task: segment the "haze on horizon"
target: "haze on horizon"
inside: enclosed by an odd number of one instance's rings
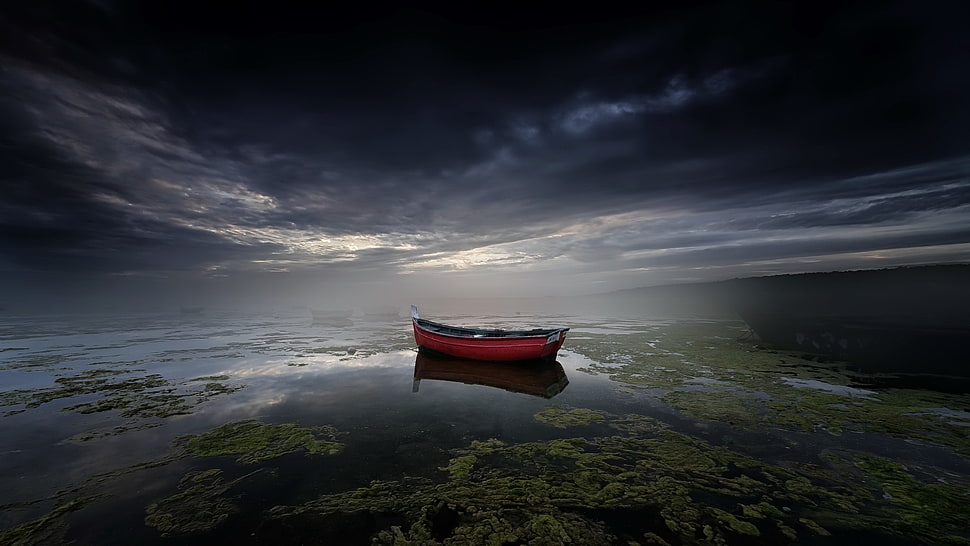
[[[962,3],[697,3],[592,12],[538,4],[515,10],[462,11],[461,6],[425,11],[398,5],[347,11],[257,3],[210,11],[190,2],[71,1],[6,2],[0,8],[0,306],[125,304],[143,306],[191,304],[340,305],[356,300],[587,294],[634,287],[785,273],[970,262],[970,40],[964,29],[969,9]]]

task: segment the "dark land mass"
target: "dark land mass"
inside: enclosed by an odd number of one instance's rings
[[[945,374],[965,376],[970,374],[966,354],[970,341],[970,264],[952,264],[875,270],[816,273],[735,279],[720,282],[663,286],[620,291],[604,295],[604,302],[619,311],[648,310],[661,314],[673,313],[740,317],[767,343],[783,349],[797,350],[861,364],[874,371]]]

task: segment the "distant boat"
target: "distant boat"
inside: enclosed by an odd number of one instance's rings
[[[414,371],[413,392],[418,392],[421,380],[438,380],[498,388],[511,392],[521,393],[544,398],[551,398],[561,392],[569,383],[562,365],[553,360],[540,360],[527,363],[481,362],[431,355],[419,352],[416,358]]]
[[[412,305],[411,310],[415,340],[419,349],[463,359],[500,362],[546,359],[554,359],[564,340],[569,328],[561,328],[522,330],[509,330],[457,327],[434,322],[420,318],[416,307]]]
[[[180,309],[180,315],[201,315],[204,311],[204,307],[188,307],[182,306]]]

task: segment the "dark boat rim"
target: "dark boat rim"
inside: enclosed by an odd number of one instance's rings
[[[472,338],[476,339],[489,338],[546,338],[552,334],[568,332],[569,328],[552,328],[546,329],[540,328],[528,330],[511,330],[476,328],[457,327],[419,318],[413,318],[414,323],[421,329],[433,334],[457,338]]]

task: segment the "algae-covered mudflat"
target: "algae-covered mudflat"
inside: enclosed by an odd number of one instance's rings
[[[705,318],[509,313],[437,316],[449,322],[515,327],[552,324],[572,327],[559,359],[569,384],[551,399],[478,384],[428,379],[413,389],[416,354],[406,318],[357,314],[339,322],[314,322],[309,313],[289,312],[53,317],[0,316],[0,531],[1,544],[661,544],[970,544],[970,402],[966,379],[864,372],[849,364],[769,348],[733,317]]]

